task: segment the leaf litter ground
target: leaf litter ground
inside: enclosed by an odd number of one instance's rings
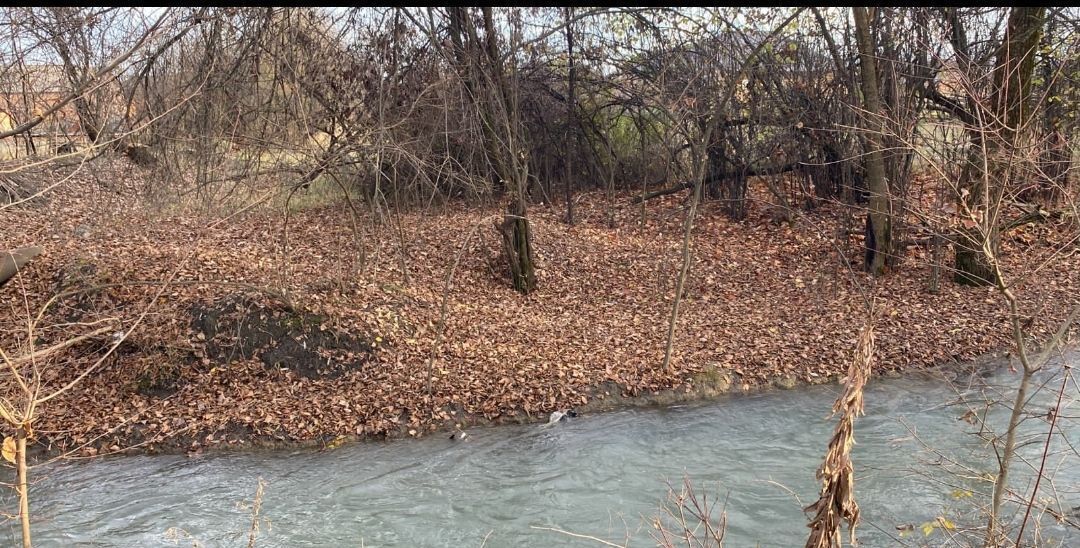
[[[0,211],[6,230],[0,248],[42,244],[46,251],[1,292],[5,349],[26,348],[27,318],[58,292],[99,288],[65,297],[49,308],[33,340],[38,349],[89,329],[90,322],[109,321],[126,331],[145,313],[143,320],[112,356],[75,388],[42,407],[36,433],[48,451],[92,455],[125,450],[198,450],[211,446],[246,446],[254,442],[327,443],[347,437],[414,435],[479,420],[521,420],[588,403],[613,385],[626,396],[691,391],[705,379],[721,377],[738,391],[781,381],[824,382],[843,374],[866,310],[865,292],[872,292],[879,318],[877,373],[909,370],[973,358],[1009,343],[1004,306],[990,289],[956,286],[944,274],[939,294],[928,293],[929,251],[910,245],[899,268],[877,282],[845,267],[845,260],[859,261],[859,236],[849,236],[848,207],[827,204],[800,216],[794,227],[770,222],[769,208],[755,200],[745,221],[730,222],[713,202],[704,203],[694,230],[692,268],[678,322],[672,372],[661,367],[680,254],[685,205],[679,195],[648,201],[644,213],[625,196],[615,196],[614,228],[608,227],[608,196],[597,192],[578,196],[578,224],[567,226],[560,207],[533,206],[530,212],[539,264],[539,291],[523,297],[509,287],[492,226],[501,209],[455,204],[380,218],[336,204],[291,212],[286,226],[281,209],[253,208],[225,220],[177,207],[149,207],[138,197],[145,184],[133,169],[118,162],[111,167],[118,183],[80,175],[53,190],[45,200]],[[1043,337],[1080,297],[1080,266],[1074,252],[1061,254],[1062,231],[1052,224],[1026,226],[1004,238],[1006,271],[1028,277],[1017,289],[1034,331]],[[61,386],[92,364],[112,340],[103,336],[42,365],[46,386]],[[446,276],[463,246],[447,297],[446,322],[436,347]],[[176,284],[162,288],[159,282],[176,272]],[[1031,268],[1057,253],[1042,269]]]

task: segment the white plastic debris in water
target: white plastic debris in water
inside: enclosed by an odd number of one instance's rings
[[[564,411],[553,411],[548,419],[548,424],[543,426],[550,426],[556,423],[565,418],[573,418],[579,415],[572,410],[568,410]]]

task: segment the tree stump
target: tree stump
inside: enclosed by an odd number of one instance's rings
[[[977,286],[986,286],[996,283],[996,277],[987,257],[982,248],[982,244],[977,235],[968,230],[960,230],[957,235],[955,247],[954,269],[955,267],[954,281],[962,285]]]
[[[503,243],[503,252],[510,269],[511,281],[515,289],[524,294],[528,294],[536,288],[535,260],[532,249],[530,228],[522,210],[511,205],[508,209],[508,213],[497,227]]]

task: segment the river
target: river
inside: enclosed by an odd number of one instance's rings
[[[330,451],[302,450],[180,456],[138,456],[46,464],[33,468],[32,509],[36,546],[246,546],[251,517],[249,505],[260,477],[266,481],[257,547],[505,547],[600,546],[604,544],[540,528],[554,528],[630,546],[655,546],[649,526],[667,492],[666,481],[679,488],[685,475],[702,491],[727,504],[726,546],[801,546],[808,530],[802,507],[816,500],[819,485],[814,476],[834,423],[826,417],[840,386],[830,385],[725,397],[693,405],[628,410],[580,417],[548,428],[536,425],[477,428],[460,442],[437,434],[420,439],[349,444]],[[989,484],[963,478],[936,463],[949,458],[980,471],[992,471],[993,456],[973,432],[977,427],[959,419],[965,408],[946,405],[960,394],[977,399],[986,389],[979,382],[1007,383],[1019,376],[1002,369],[985,379],[976,377],[958,391],[942,380],[920,375],[872,381],[866,393],[866,415],[856,423],[856,494],[864,519],[858,530],[862,546],[895,546],[902,542],[938,544],[955,531],[934,528],[926,538],[919,527],[941,515],[959,527],[979,523],[971,502],[985,496]],[[1080,511],[1080,456],[1058,437],[1047,462],[1062,510]],[[1053,405],[1063,369],[1056,367],[1042,378],[1049,384],[1031,405],[1044,412]],[[1043,515],[1041,533],[1080,546],[1080,534]],[[1074,443],[1080,436],[1075,405],[1062,411],[1058,425]],[[1010,484],[1028,494],[1033,475],[1020,464]],[[1036,417],[1025,423],[1025,432],[1045,439],[1049,423]],[[1022,455],[1038,465],[1042,442],[1024,447]],[[18,528],[10,522],[3,534],[15,542]],[[991,413],[991,423],[1002,425],[1005,409]],[[903,539],[898,527],[915,526]],[[1075,380],[1065,395],[1078,396]],[[10,495],[4,495],[5,510],[13,508]],[[1054,493],[1045,481],[1039,495]]]

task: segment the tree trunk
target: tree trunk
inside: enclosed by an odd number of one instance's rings
[[[668,372],[674,371],[671,362],[676,324],[679,310],[691,262],[691,238],[696,212],[701,199],[703,181],[699,177],[697,182],[694,186],[689,210],[686,217],[682,244],[680,273],[677,280],[671,316],[669,322],[663,365],[664,370]]]
[[[88,64],[85,66],[77,60],[65,39],[56,39],[53,45],[63,64],[64,71],[73,90],[85,89],[91,77]],[[80,126],[91,145],[96,144],[100,136],[99,131],[100,124],[96,113],[87,96],[88,92],[76,96],[73,102]],[[66,18],[57,15],[57,22],[66,22]],[[84,55],[89,55],[89,52],[83,52]]]
[[[22,269],[29,261],[42,252],[41,246],[32,246],[8,251],[0,252],[0,288],[4,285]]]
[[[1000,539],[997,532],[999,513],[1003,501],[1008,479],[1012,455],[1015,451],[1016,441],[1016,426],[1019,422],[1024,409],[1033,374],[1033,372],[1025,368],[1022,374],[1021,381],[1014,398],[1004,445],[992,496],[991,514],[989,520],[986,542],[986,546],[999,546]]]
[[[940,290],[940,284],[942,260],[942,255],[944,240],[940,233],[934,232],[931,237],[930,248],[931,246],[931,272],[928,289],[931,294],[938,294]]]
[[[865,7],[852,7],[860,58],[860,71],[864,110],[866,111],[864,127],[867,131],[866,145],[867,149],[866,163],[867,183],[870,193],[867,218],[865,267],[875,275],[883,275],[887,260],[892,251],[892,226],[890,193],[885,176],[881,148],[880,99],[876,71],[875,50],[870,33],[870,15]]]
[[[998,254],[1000,240],[996,223],[1001,203],[1012,185],[1010,180],[1014,162],[1004,157],[1017,147],[1028,113],[1027,106],[1034,66],[1034,54],[1039,43],[1045,12],[1045,7],[1013,7],[1010,12],[1005,38],[998,50],[994,74],[994,90],[991,102],[994,113],[983,118],[989,120],[983,127],[972,127],[972,151],[961,183],[963,191],[959,197],[961,209],[981,218],[979,225],[962,231],[957,241],[955,260],[955,281],[970,285],[989,285],[997,281],[989,262],[991,257]]]
[[[507,214],[499,226],[503,244],[503,250],[510,268],[511,280],[515,289],[524,294],[528,294],[536,288],[535,261],[531,244],[531,231],[522,205],[515,199],[508,208]]]
[[[521,123],[516,91],[507,80],[507,73],[498,50],[498,40],[491,7],[483,7],[482,11],[485,27],[488,62],[489,80],[494,86],[493,98],[498,108],[487,108],[488,124],[491,129],[489,136],[489,149],[502,158],[497,162],[503,178],[508,183],[511,193],[511,203],[503,222],[502,234],[513,286],[519,292],[527,294],[536,288],[535,260],[532,248],[531,232],[526,213],[528,174],[528,149],[524,144],[525,133]],[[506,133],[499,137],[495,137],[495,128],[505,128]],[[499,143],[505,143],[503,150],[499,150]]]
[[[996,280],[994,271],[982,246],[982,233],[977,229],[962,229],[957,232],[957,238],[955,244],[954,273],[954,281],[959,284],[973,286],[984,286],[994,284]],[[990,245],[992,249],[997,247],[996,238],[992,238]]]
[[[564,152],[566,159],[565,182],[565,192],[567,223],[573,226],[574,222],[572,183],[574,155],[576,147],[571,146],[577,128],[575,123],[576,115],[575,77],[574,54],[574,37],[571,23],[574,7],[565,7],[565,16],[568,63],[568,83],[567,116],[566,147]]]
[[[32,548],[32,542],[30,522],[27,473],[28,469],[26,455],[27,427],[20,426],[17,435],[16,448],[17,490],[19,501],[19,515],[21,527],[22,543],[22,548]]]
[[[507,79],[507,70],[499,53],[498,38],[491,7],[481,7],[481,13],[484,24],[484,41],[480,36],[466,7],[449,7],[448,11],[451,46],[454,54],[447,57],[455,65],[469,94],[474,97],[483,136],[484,145],[498,179],[504,183],[510,196],[510,204],[502,223],[495,226],[502,240],[504,255],[508,263],[514,289],[527,294],[536,288],[535,259],[532,251],[530,227],[526,217],[527,190],[529,162],[524,129],[521,123],[515,87]],[[517,75],[513,64],[509,70],[511,76]],[[512,32],[511,49],[517,35]]]
[[[89,102],[85,98],[81,97],[74,100],[75,109],[78,116],[80,126],[91,145],[96,144],[100,137],[98,120]]]

